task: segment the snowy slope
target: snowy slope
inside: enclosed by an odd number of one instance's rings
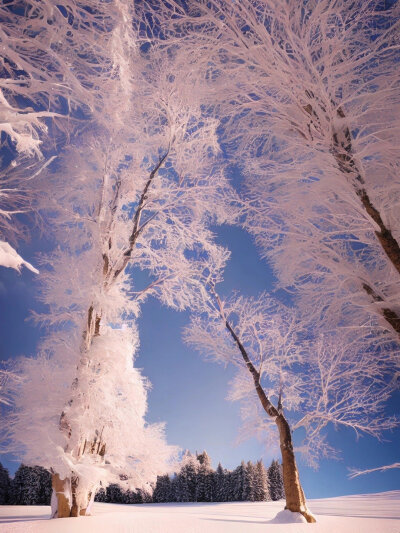
[[[98,503],[94,505],[95,516],[76,519],[47,520],[49,513],[49,507],[0,506],[0,532],[40,532],[65,533],[69,532],[90,533],[122,532],[137,533],[239,533],[301,533],[306,531],[316,533],[400,533],[400,490],[378,494],[350,496],[317,500],[309,500],[309,507],[317,515],[318,523],[313,525],[296,523],[278,524],[270,522],[283,507],[283,502],[251,503],[244,502],[234,503],[192,504],[165,504],[123,505]]]

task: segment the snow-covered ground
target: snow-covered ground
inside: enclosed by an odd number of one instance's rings
[[[376,494],[351,496],[314,500],[309,500],[309,506],[317,518],[318,524],[286,523],[276,524],[272,519],[283,509],[283,502],[251,503],[211,503],[125,505],[97,503],[93,506],[95,516],[75,519],[48,520],[50,508],[43,506],[0,506],[0,532],[37,532],[68,533],[72,532],[91,533],[116,533],[120,532],[139,533],[289,533],[305,532],[324,533],[400,533],[400,490]]]

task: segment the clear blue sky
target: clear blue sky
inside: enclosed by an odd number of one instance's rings
[[[188,319],[187,313],[178,313],[163,307],[155,300],[148,300],[144,305],[140,325],[141,348],[136,364],[152,382],[153,387],[149,394],[149,421],[165,421],[167,425],[167,437],[169,442],[191,451],[207,449],[215,468],[219,461],[227,468],[235,468],[242,461],[263,459],[268,466],[273,457],[279,457],[279,453],[268,449],[254,438],[235,446],[240,424],[239,405],[225,400],[234,369],[202,361],[200,356],[182,343],[181,332]],[[378,492],[387,490],[400,489],[400,469],[366,475],[349,481],[347,466],[370,468],[399,461],[400,430],[385,435],[386,443],[365,436],[357,442],[352,431],[336,431],[331,430],[329,442],[342,450],[342,461],[323,461],[317,472],[300,463],[300,475],[307,496],[314,498],[356,493]],[[34,355],[36,345],[43,332],[26,320],[30,309],[39,307],[35,301],[36,287],[35,275],[25,269],[21,275],[12,270],[0,267],[0,358],[5,359],[19,355]],[[232,249],[232,257],[227,269],[222,291],[227,293],[236,288],[246,295],[256,295],[259,291],[272,288],[273,276],[266,264],[259,259],[255,248],[249,236],[238,228],[218,228],[218,240]],[[48,244],[36,238],[31,244],[20,247],[23,257],[34,264],[36,251],[48,248]],[[2,455],[0,461],[13,473],[19,464],[12,457]],[[392,413],[400,411],[400,393],[387,408]]]

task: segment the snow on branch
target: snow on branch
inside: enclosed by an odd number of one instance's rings
[[[360,470],[352,468],[348,469],[350,470],[349,479],[353,479],[356,477],[374,472],[382,472],[387,470],[400,468],[400,463],[394,463],[390,465],[385,465],[381,467],[373,468],[372,469]]]
[[[0,240],[0,265],[5,267],[12,268],[20,272],[22,266],[24,266],[36,274],[39,274],[39,271],[35,268],[28,262],[23,259],[8,243]]]

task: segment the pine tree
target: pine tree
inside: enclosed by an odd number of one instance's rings
[[[153,499],[154,503],[163,503],[172,501],[171,480],[168,474],[162,476],[158,476],[155,488],[153,494]]]
[[[175,474],[173,478],[172,476],[171,483],[171,502],[175,502],[179,501],[178,498],[179,492],[179,488],[178,483],[179,485],[178,477],[179,476]]]
[[[51,474],[45,469],[39,466],[34,466],[35,470],[40,478],[40,484],[39,503],[42,505],[49,505],[51,500],[52,492],[52,483]]]
[[[255,468],[254,464],[249,460],[245,467],[244,472],[243,482],[242,501],[255,501]]]
[[[200,464],[197,459],[197,457],[194,457],[190,452],[186,452],[182,460],[182,465],[179,477],[182,483],[181,487],[182,493],[182,497],[188,498],[179,500],[181,501],[196,501],[197,493],[196,487],[197,485],[197,475],[199,468]],[[185,492],[187,492],[187,497],[185,493]]]
[[[222,466],[220,462],[214,475],[214,501],[220,502],[227,501],[226,472]]]
[[[95,496],[95,501],[98,502],[103,502],[103,503],[107,502],[107,494],[105,489],[103,488],[105,487],[101,487],[97,492]]]
[[[46,470],[38,466],[31,467],[21,464],[16,473],[14,478],[11,482],[10,499],[10,503],[17,505],[49,505],[51,496],[51,476]]]
[[[232,471],[226,471],[225,482],[225,499],[224,501],[230,502],[235,500],[236,477],[236,474]]]
[[[9,475],[8,470],[4,468],[2,464],[0,462],[0,505],[8,504],[10,496],[11,481]]]
[[[118,484],[111,484],[107,487],[106,492],[106,501],[109,503],[125,503],[124,500],[124,494],[121,488]]]
[[[213,501],[213,481],[212,472],[211,461],[206,451],[204,451],[200,454],[197,454],[197,459],[199,463],[196,478],[196,496],[195,500],[201,502]]]
[[[211,469],[210,469],[207,474],[205,480],[205,501],[207,502],[211,502],[215,501],[215,490],[214,477],[215,471]]]
[[[267,501],[271,500],[269,489],[268,474],[263,463],[260,459],[255,465],[254,476],[254,501]]]
[[[282,467],[277,460],[273,460],[268,470],[268,476],[271,499],[275,501],[285,498],[285,495],[283,485]]]
[[[179,502],[185,502],[194,501],[194,499],[190,499],[191,495],[189,490],[187,478],[186,473],[181,471],[175,478],[174,489],[174,501]]]
[[[242,501],[243,497],[243,491],[246,466],[243,460],[240,465],[232,472],[233,490],[233,497],[234,501]]]
[[[145,488],[142,488],[138,490],[140,493],[142,501],[141,503],[145,504],[148,503],[152,503],[153,501],[152,493]]]

